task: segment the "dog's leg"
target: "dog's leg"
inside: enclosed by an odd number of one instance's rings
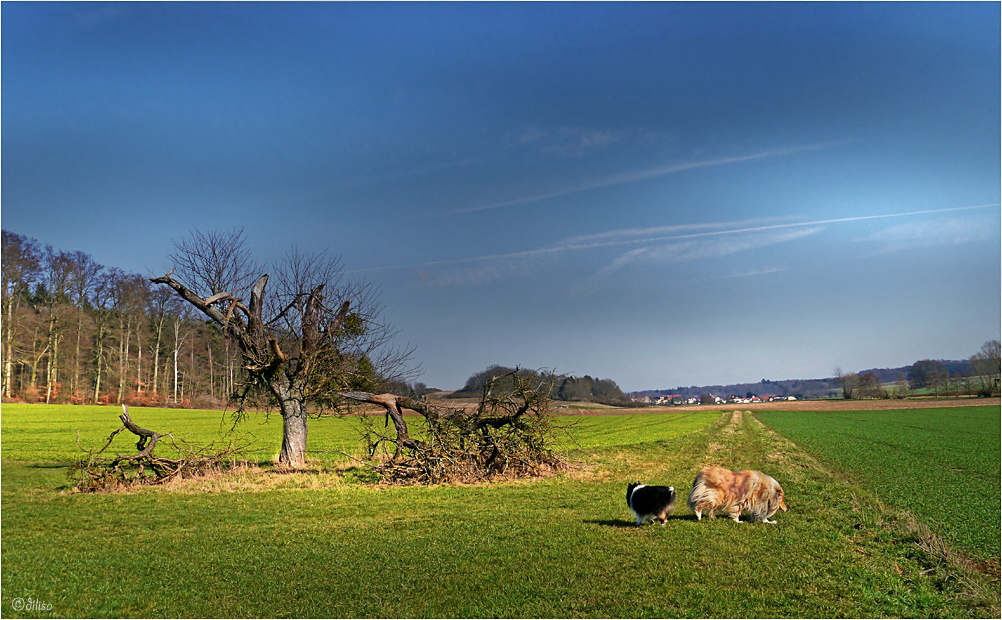
[[[778,523],[774,520],[771,520],[771,522],[768,518],[763,518],[763,523],[774,524]]]
[[[695,514],[697,518],[697,521],[700,521],[702,516],[702,510],[700,507],[696,507],[698,508],[695,508]]]

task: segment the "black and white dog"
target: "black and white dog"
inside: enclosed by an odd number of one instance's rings
[[[627,491],[627,505],[636,517],[638,527],[656,518],[661,521],[663,527],[666,523],[666,517],[673,511],[676,499],[676,493],[674,487],[666,486],[649,486],[637,482],[628,484]]]

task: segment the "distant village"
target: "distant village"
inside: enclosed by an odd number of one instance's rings
[[[701,397],[684,397],[680,394],[670,394],[656,397],[644,395],[635,395],[630,399],[635,403],[652,406],[669,406],[696,405],[701,404]],[[796,396],[770,396],[763,399],[757,396],[746,397],[732,396],[725,397],[717,396],[710,394],[711,404],[743,404],[782,401],[797,401]]]

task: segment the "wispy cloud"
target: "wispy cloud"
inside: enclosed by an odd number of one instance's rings
[[[577,185],[513,199],[465,207],[443,212],[438,216],[448,216],[485,211],[528,204],[602,188],[632,183],[644,180],[696,169],[720,166],[783,156],[828,148],[848,143],[849,141],[829,142],[768,150],[736,156],[685,162],[679,162],[605,177],[582,183]]]
[[[638,248],[629,251],[619,256],[609,264],[600,269],[590,280],[590,284],[595,284],[606,279],[622,268],[638,260],[647,256],[650,252],[650,248]]]
[[[81,28],[88,29],[118,20],[133,13],[133,8],[127,4],[111,3],[113,4],[74,4],[68,5],[69,10],[76,20],[77,25]]]
[[[655,138],[655,132],[626,129],[613,129],[566,127],[548,130],[533,126],[527,128],[505,140],[507,144],[519,147],[528,147],[542,153],[569,156],[581,156],[626,142],[644,142]]]
[[[648,256],[653,261],[669,261],[696,260],[720,257],[750,251],[799,239],[816,234],[824,230],[823,226],[795,227],[794,228],[753,230],[739,236],[730,235],[693,239],[656,246],[649,251]]]
[[[509,277],[513,274],[529,272],[532,265],[544,259],[570,253],[634,246],[594,274],[593,279],[606,278],[628,265],[642,260],[663,261],[695,260],[718,257],[794,240],[819,233],[826,226],[853,222],[890,220],[936,214],[958,213],[999,208],[999,204],[980,205],[885,214],[774,223],[760,220],[610,230],[594,234],[571,237],[544,247],[514,252],[359,269],[349,273],[363,273],[407,269],[415,273],[424,284],[472,284]],[[935,230],[922,223],[915,223],[886,229],[869,237],[873,241],[894,236],[915,238]],[[962,238],[959,230],[949,238]],[[450,268],[447,274],[440,268]]]
[[[870,234],[863,240],[877,245],[876,254],[883,254],[917,248],[947,245],[957,245],[990,239],[998,235],[997,225],[985,217],[958,217],[945,220],[940,219],[892,225]]]
[[[738,270],[723,274],[717,277],[717,279],[739,279],[762,276],[787,271],[787,268],[781,267],[770,266],[768,267],[757,267]]]
[[[718,231],[725,234],[718,236],[704,236],[664,241],[657,245],[631,250],[617,257],[609,264],[600,269],[588,279],[579,292],[594,291],[606,280],[620,270],[635,263],[659,264],[710,259],[746,252],[792,241],[817,234],[825,229],[821,226],[808,226],[784,229],[762,228],[756,230],[743,229],[745,234],[735,235],[730,231]]]
[[[458,287],[474,286],[509,279],[527,274],[533,262],[524,258],[514,257],[501,257],[493,261],[459,265],[451,265],[443,269],[428,269],[416,268],[413,272],[419,286],[450,287]]]
[[[751,230],[764,226],[773,226],[778,218],[766,219],[759,219],[729,222],[715,222],[619,229],[584,235],[580,235],[560,241],[551,246],[555,249],[583,249],[643,243],[662,240],[725,233],[732,228],[740,231]]]

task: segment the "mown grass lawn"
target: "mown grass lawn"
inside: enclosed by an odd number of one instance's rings
[[[576,468],[552,478],[490,485],[380,488],[332,475],[287,474],[296,484],[274,486],[260,481],[281,474],[261,473],[239,491],[207,492],[218,487],[201,483],[125,494],[67,494],[65,457],[74,455],[75,433],[41,433],[47,424],[23,421],[46,409],[3,407],[1,614],[10,617],[755,617],[998,616],[998,578],[928,557],[907,518],[886,508],[875,494],[836,475],[749,415],[722,413],[586,416],[574,419],[577,442],[562,445]],[[683,499],[697,469],[709,463],[768,471],[784,484],[791,512],[778,515],[779,525],[735,524],[725,519],[695,522]],[[677,486],[680,504],[667,526],[635,527],[625,503],[625,483],[630,479]],[[311,423],[311,446],[350,446],[355,440],[349,419]],[[277,453],[278,429],[277,417],[254,433],[266,443],[259,454]],[[134,419],[151,428],[161,428],[177,412],[132,411]],[[118,425],[110,408],[92,430],[98,442]],[[18,598],[43,601],[52,611],[17,612],[11,605]],[[199,414],[185,413],[193,435],[200,433]]]

